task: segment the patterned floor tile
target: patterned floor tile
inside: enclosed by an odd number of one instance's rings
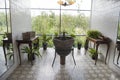
[[[26,61],[27,59],[26,60],[22,62],[22,65],[17,67],[13,73],[9,76],[7,80],[120,80],[120,78],[116,76],[116,75],[108,66],[104,64],[105,63],[98,60],[97,63],[97,65],[94,65],[94,60],[93,60],[88,56],[90,55],[84,55],[84,49],[81,50],[81,54],[76,48],[74,51],[74,56],[76,61],[76,65],[74,64],[73,59],[71,54],[66,57],[66,64],[64,65],[60,65],[60,58],[58,54],[56,57],[55,62],[53,68],[52,66],[52,62],[54,57],[54,53],[55,53],[53,48],[48,48],[47,51],[42,51],[42,49],[40,49],[42,55],[42,59],[41,57],[39,58],[36,57],[36,60],[35,60],[33,65]]]

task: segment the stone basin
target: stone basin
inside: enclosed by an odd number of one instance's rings
[[[55,37],[53,40],[53,41],[55,48],[56,52],[60,55],[60,62],[63,66],[65,63],[65,57],[71,52],[73,44],[74,44],[74,39],[71,37]]]

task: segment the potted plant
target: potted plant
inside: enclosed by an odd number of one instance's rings
[[[54,37],[58,37],[58,32],[55,32],[54,35]]]
[[[36,48],[32,48],[32,53],[31,50],[29,47],[25,46],[26,47],[22,48],[22,53],[27,53],[28,55],[28,61],[33,61],[35,59],[35,55],[39,57],[40,55],[41,57],[39,50],[39,48],[35,49]]]
[[[94,61],[95,60],[96,60],[98,56],[98,54],[97,54],[95,49],[93,48],[91,48],[87,51],[89,51],[90,55]]]
[[[79,38],[77,41],[77,46],[78,50],[80,50],[82,46],[82,42]]]
[[[73,33],[71,33],[70,36],[74,38],[77,36]]]
[[[101,36],[102,36],[101,32],[100,32],[97,30],[88,30],[87,33],[87,37],[95,38],[96,39],[100,37]]]
[[[8,48],[7,46],[7,55],[9,59],[10,61],[13,56],[14,56],[12,44],[11,46],[10,44]]]
[[[48,41],[53,38],[50,36],[45,35],[47,34],[43,34],[42,37],[42,42],[43,50],[46,50],[47,49]]]

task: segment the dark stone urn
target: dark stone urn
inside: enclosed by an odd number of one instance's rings
[[[55,50],[60,56],[60,64],[63,65],[65,64],[65,57],[71,52],[74,41],[75,40],[71,37],[68,37],[63,36],[59,37],[55,37],[53,40],[54,46],[55,46]]]

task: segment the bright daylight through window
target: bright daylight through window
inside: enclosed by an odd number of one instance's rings
[[[89,28],[90,22],[91,6],[91,0],[72,0],[75,1],[74,4],[66,6],[63,6],[59,4],[58,3],[59,0],[31,0],[31,9],[32,23],[32,27],[34,31],[36,31],[37,34],[42,34],[44,33],[50,35],[54,35],[54,33],[62,31],[60,32],[63,32],[64,31],[70,34],[81,35],[85,35],[88,28]],[[69,1],[71,0],[67,0],[65,1]],[[61,18],[60,20],[60,16],[61,14]],[[62,0],[64,1],[66,0]],[[61,13],[60,11],[61,9]]]

